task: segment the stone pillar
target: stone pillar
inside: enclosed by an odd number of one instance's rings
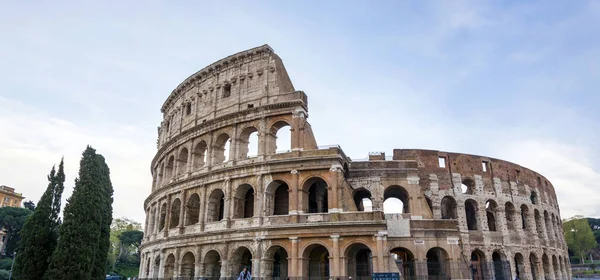
[[[338,206],[339,202],[338,194],[341,190],[339,189],[341,169],[341,166],[332,166],[330,169],[330,176],[331,180],[330,183],[331,193],[328,197],[328,212],[340,212],[340,210]]]
[[[266,127],[266,120],[263,116],[260,121],[259,125],[258,140],[259,141],[258,146],[257,156],[261,159],[267,154],[266,152],[267,138],[271,132],[267,131],[270,129]]]
[[[509,233],[509,232],[506,219],[506,214],[505,205],[498,205],[496,209],[495,209],[496,229],[498,232],[502,232],[506,237]]]
[[[487,221],[487,215],[485,205],[485,200],[482,204],[479,200],[477,203],[477,223],[477,227],[479,231],[489,231],[489,227]]]
[[[204,231],[204,226],[206,221],[205,212],[208,202],[206,198],[206,186],[201,186],[200,189],[199,196],[199,200],[201,204],[199,210],[199,217],[200,231]]]
[[[185,191],[182,191],[181,200],[181,204],[179,218],[180,216],[178,228],[179,230],[179,234],[183,234],[184,233],[184,229],[186,210],[185,212],[187,201],[187,195]]]
[[[233,130],[233,135],[231,135],[230,149],[229,154],[229,162],[233,162],[237,161],[238,152],[239,148],[238,146],[240,142],[238,138],[238,125],[234,125]]]
[[[333,262],[331,264],[330,275],[333,276],[341,276],[339,262],[340,264],[339,240],[340,236],[338,235],[331,235],[330,238],[332,239],[333,247],[332,258]]]
[[[223,208],[224,210],[223,217],[227,222],[229,228],[229,222],[234,211],[233,207],[234,207],[233,203],[232,198],[231,182],[229,178],[226,178],[224,184],[225,194],[224,202],[225,204]]]
[[[375,270],[375,264],[374,267],[375,272],[384,272],[384,266],[383,249],[384,251],[383,242],[383,237],[384,237],[382,233],[375,234],[376,238],[376,247],[377,253],[376,251],[377,261],[377,265]]]
[[[296,277],[300,276],[300,270],[298,266],[298,237],[289,237],[289,241],[290,240],[292,244],[291,261],[291,269],[288,273],[289,278],[290,277]]]
[[[263,180],[263,176],[264,175],[261,174],[257,175],[257,181],[255,189],[256,189],[255,197],[254,210],[254,215],[258,220],[259,224],[262,225],[263,220],[264,198],[265,188]]]
[[[229,275],[228,262],[227,260],[221,260],[221,264],[220,277],[222,279],[226,277],[230,277],[233,275]]]
[[[291,131],[291,150],[293,151],[298,150],[302,150],[304,146],[304,142],[303,135],[304,130],[303,128],[305,125],[307,112],[302,109],[296,109],[292,116],[292,121],[290,129]]]
[[[162,278],[164,277],[165,269],[165,261],[166,261],[164,252],[160,252],[160,259],[158,275],[154,275],[154,277],[158,278]]]
[[[165,222],[163,234],[164,237],[168,237],[169,233],[170,220],[171,216],[171,197],[167,196],[167,204]]]
[[[196,249],[196,254],[194,272],[194,278],[196,279],[199,277],[204,276],[204,269],[202,253],[202,246],[197,246]]]
[[[295,169],[291,171],[292,177],[291,184],[289,187],[289,214],[293,214],[302,213],[304,212],[302,206],[302,197],[300,189],[299,185],[298,187],[299,181],[299,172]]]

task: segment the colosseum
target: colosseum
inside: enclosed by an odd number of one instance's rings
[[[143,279],[223,279],[237,276],[245,266],[256,279],[381,279],[493,279],[571,279],[570,268],[566,244],[562,232],[560,212],[553,186],[544,176],[517,164],[488,157],[431,150],[397,149],[389,157],[382,152],[370,153],[365,160],[353,160],[337,145],[319,146],[308,122],[308,99],[305,93],[295,89],[281,60],[267,44],[229,56],[206,67],[183,81],[168,97],[162,106],[163,120],[158,129],[157,152],[151,163],[152,189],[143,206],[146,212],[145,235],[140,250],[142,260],[139,275]],[[386,206],[393,202],[396,208]]]

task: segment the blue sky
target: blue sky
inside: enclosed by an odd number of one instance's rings
[[[174,87],[191,74],[214,61],[239,51],[268,43],[282,58],[296,88],[308,93],[310,119],[319,145],[339,144],[351,158],[365,158],[370,151],[390,152],[395,148],[422,148],[478,154],[504,159],[526,166],[548,177],[556,188],[563,218],[578,214],[600,217],[599,123],[600,83],[600,1],[402,1],[261,1],[168,2],[164,1],[42,2],[5,2],[0,12],[0,143],[0,184],[10,185],[37,202],[47,184],[46,176],[51,166],[65,156],[68,183],[64,198],[70,196],[81,153],[89,143],[107,157],[115,190],[114,215],[144,220],[142,204],[150,189],[150,161],[156,150],[156,129],[161,119],[160,106]]]

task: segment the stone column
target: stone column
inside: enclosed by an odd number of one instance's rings
[[[496,229],[498,232],[502,232],[505,236],[509,234],[508,228],[507,226],[505,205],[498,205],[496,209],[495,209]]]
[[[154,277],[159,278],[164,277],[165,261],[166,261],[165,258],[164,252],[160,252],[159,255],[160,255],[160,259],[158,275],[154,275]]]
[[[199,277],[204,276],[204,268],[202,254],[201,256],[202,250],[202,246],[197,246],[196,249],[196,254],[194,272],[194,279],[196,279]]]
[[[229,275],[228,262],[227,260],[221,260],[221,265],[220,278],[223,279],[223,278],[232,276],[233,275]]]
[[[167,204],[165,222],[163,234],[164,237],[168,237],[169,233],[170,220],[171,214],[171,197],[167,196]]]
[[[289,214],[292,214],[303,213],[302,204],[302,196],[298,185],[299,183],[299,172],[295,169],[291,171],[292,177],[291,184],[289,187]]]
[[[187,201],[187,195],[185,191],[182,191],[181,200],[181,204],[179,218],[180,216],[178,228],[179,230],[179,234],[183,234],[184,233],[184,229],[186,210],[185,212]]]
[[[383,244],[383,234],[379,233],[375,235],[376,237],[376,245],[377,253],[376,251],[377,261],[377,267],[375,272],[384,272],[384,266],[383,249],[384,251]],[[374,271],[375,269],[375,264],[374,266]]]
[[[335,276],[341,276],[339,266],[340,259],[339,248],[339,240],[340,236],[338,235],[331,235],[330,237],[332,240],[333,244],[333,248],[332,257],[333,261],[331,265],[330,274],[330,275]]]
[[[340,184],[341,182],[342,166],[332,166],[330,169],[331,179],[332,177],[331,184],[332,192],[331,197],[332,199],[328,206],[330,208],[327,212],[341,212],[341,188]]]
[[[233,204],[232,197],[231,182],[229,178],[226,178],[224,183],[225,195],[224,202],[225,204],[223,208],[224,210],[223,217],[225,221],[226,219],[228,226],[226,227],[229,227],[229,222],[234,211],[233,210],[234,205]]]
[[[292,277],[296,277],[300,276],[300,272],[298,266],[298,237],[289,237],[290,240],[292,244],[291,261],[291,269],[288,274],[288,276]]]
[[[257,156],[262,160],[263,157],[267,154],[266,151],[267,138],[270,134],[268,130],[269,128],[266,127],[266,120],[263,116],[260,121],[259,125],[258,140],[259,141],[258,146]]]
[[[238,154],[238,150],[239,150],[238,146],[240,142],[238,138],[238,125],[234,125],[233,130],[233,134],[230,139],[231,139],[229,155],[229,161],[232,162],[236,162],[237,160]]]
[[[255,197],[254,210],[254,217],[259,220],[258,221],[259,225],[262,225],[263,219],[264,199],[263,201],[264,196],[265,188],[263,180],[263,176],[264,175],[261,174],[257,175],[257,183],[255,188],[256,190]]]

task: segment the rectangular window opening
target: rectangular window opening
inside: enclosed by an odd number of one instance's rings
[[[484,161],[482,163],[482,170],[483,172],[487,172],[487,167],[488,163]]]
[[[253,108],[254,108],[254,105],[253,104],[249,104],[247,105],[248,109]]]
[[[223,95],[224,99],[225,97],[229,97],[231,94],[231,85],[229,84],[227,84],[223,86]]]
[[[441,168],[445,168],[446,166],[446,161],[445,157],[439,157],[438,159],[439,167]]]
[[[186,106],[186,115],[190,115],[191,113],[192,108],[191,103],[188,103]]]

